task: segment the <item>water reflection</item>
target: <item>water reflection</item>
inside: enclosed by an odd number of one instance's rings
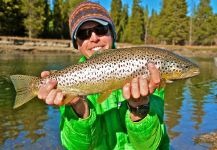
[[[203,120],[204,114],[205,116],[204,105],[205,103],[211,99],[207,99],[207,97],[210,93],[213,88],[216,88],[211,85],[214,85],[217,80],[216,77],[217,77],[215,74],[216,69],[213,69],[213,67],[216,67],[213,64],[207,61],[204,61],[199,64],[203,67],[201,69],[202,71],[200,75],[198,78],[192,79],[192,84],[195,86],[189,86],[189,89],[191,94],[193,106],[194,115],[192,116],[192,120],[195,121],[195,126],[194,124],[195,129],[199,129],[201,124]],[[212,83],[214,84],[211,84]]]
[[[27,54],[23,55],[19,54],[9,55],[0,55],[0,149],[62,149],[59,137],[59,115],[58,108],[48,106],[41,102],[36,98],[20,108],[12,110],[15,96],[15,92],[12,84],[9,79],[9,75],[16,74],[26,74],[39,76],[42,70],[57,70],[76,62],[80,57],[67,54],[47,55],[43,55]],[[201,145],[195,144],[192,139],[202,133],[211,132],[217,130],[217,116],[212,114],[217,114],[217,67],[215,67],[213,59],[209,58],[207,59],[197,59],[201,67],[201,73],[198,77],[181,81],[177,81],[167,86],[165,98],[165,119],[168,131],[171,138],[172,149],[180,150],[185,149],[197,149],[201,150],[208,146],[205,144]]]
[[[177,81],[171,84],[166,87],[165,101],[165,105],[166,123],[168,127],[168,130],[170,134],[170,137],[173,138],[179,135],[179,132],[173,131],[171,131],[175,125],[179,124],[179,119],[182,117],[179,111],[181,108],[183,99],[184,99],[183,95],[182,95],[185,84],[185,81]]]
[[[192,139],[202,133],[214,131],[217,129],[216,122],[217,124],[217,118],[214,114],[216,113],[217,107],[216,103],[217,83],[217,74],[216,69],[212,60],[213,59],[198,59],[201,69],[201,74],[196,78],[189,79],[184,81],[174,83],[174,84],[167,87],[166,99],[166,103],[165,110],[166,110],[167,122],[169,134],[172,139],[172,144],[174,149],[207,149],[207,144],[200,145],[196,145]]]
[[[16,74],[23,74],[34,75],[39,76],[42,70],[56,70],[61,69],[69,65],[70,62],[74,64],[77,59],[71,57],[71,55],[62,55],[60,60],[58,55],[23,55],[17,54],[7,56],[1,55],[0,58],[0,148],[7,149],[12,149],[16,148],[23,149],[27,149],[34,145],[35,145],[33,149],[41,147],[39,143],[47,145],[41,149],[51,149],[54,145],[56,150],[56,148],[61,149],[59,141],[58,125],[59,119],[59,114],[57,108],[47,106],[36,98],[25,105],[15,110],[13,108],[14,101],[15,97],[15,93],[13,85],[9,79],[9,75]],[[44,139],[43,142],[40,142],[40,139]],[[49,140],[57,141],[53,143]],[[47,122],[49,124],[46,126]],[[47,146],[52,146],[48,148]]]

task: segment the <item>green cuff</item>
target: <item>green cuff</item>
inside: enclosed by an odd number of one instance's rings
[[[85,131],[86,129],[88,133],[89,128],[91,128],[96,120],[96,114],[94,110],[95,109],[90,109],[90,113],[88,117],[83,119],[84,118],[79,118],[75,112],[72,108],[71,106],[61,106],[65,108],[61,108],[61,115],[62,123],[63,123],[68,126],[71,126],[73,129],[74,130],[78,132],[87,132]]]
[[[126,123],[127,129],[133,132],[140,132],[138,133],[144,132],[148,132],[148,133],[152,132],[153,128],[157,128],[155,127],[159,125],[159,123],[160,123],[157,115],[152,116],[149,114],[147,114],[147,116],[141,120],[137,122],[133,122],[130,117],[130,111],[128,110],[126,114]]]
[[[77,114],[76,114],[72,108],[71,107],[71,112],[75,115],[77,116],[78,120],[76,120],[75,124],[79,125],[77,126],[76,125],[73,127],[77,128],[78,127],[78,130],[82,128],[90,128],[88,127],[92,128],[91,127],[94,123],[94,122],[96,119],[96,114],[94,110],[92,109],[90,109],[90,113],[88,117],[86,118],[78,118]]]
[[[157,115],[152,116],[149,114],[139,122],[135,122],[131,121],[130,116],[129,117],[130,113],[129,111],[125,114],[127,115],[126,120],[126,124],[127,130],[129,137],[130,141],[135,149],[137,150],[142,149],[151,150],[156,149],[159,147],[162,136],[162,132],[160,122]]]

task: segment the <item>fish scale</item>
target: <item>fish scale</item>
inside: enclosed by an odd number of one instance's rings
[[[140,76],[149,77],[150,74],[147,68],[147,63],[154,63],[159,70],[162,78],[166,80],[174,80],[187,78],[192,77],[199,74],[199,69],[197,65],[186,58],[165,49],[150,47],[133,47],[131,48],[125,48],[104,50],[101,52],[96,52],[91,58],[84,62],[79,64],[76,64],[59,71],[52,71],[51,75],[45,78],[40,78],[22,75],[12,75],[11,78],[17,92],[14,108],[18,107],[30,100],[31,99],[24,99],[23,94],[31,95],[27,98],[31,98],[37,95],[39,88],[49,79],[54,79],[58,81],[57,88],[61,90],[69,97],[64,103],[68,103],[68,99],[79,96],[97,93],[101,93],[102,97],[103,98],[99,97],[99,102],[104,101],[109,95],[112,91],[123,87],[126,83],[131,81],[134,77]]]

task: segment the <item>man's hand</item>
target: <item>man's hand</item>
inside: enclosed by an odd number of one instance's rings
[[[38,94],[38,98],[44,100],[46,104],[51,105],[58,105],[58,106],[62,105],[62,102],[64,95],[61,90],[57,89],[56,90],[57,81],[55,80],[48,80],[45,85],[42,85],[39,90]],[[43,78],[49,76],[51,72],[45,71],[41,73],[41,77]]]
[[[59,89],[56,89],[57,83],[57,81],[55,80],[49,80],[45,83],[47,84],[42,85],[39,89],[38,96],[38,98],[44,100],[46,104],[50,105],[54,105],[59,106],[63,105],[63,99],[65,98],[65,94]],[[69,104],[70,105],[71,105],[75,111],[80,117],[85,118],[89,116],[89,109],[86,101],[79,97],[75,97],[74,100],[73,98]],[[41,77],[43,78],[46,77],[50,75],[50,72],[48,71],[44,71],[41,73]]]
[[[148,96],[154,92],[156,88],[158,88],[160,84],[160,78],[161,80],[160,73],[156,67],[155,68],[154,64],[148,64],[148,68],[150,72],[150,78],[145,78],[142,76],[135,78],[129,83],[126,84],[123,88],[123,94],[124,98],[128,100],[129,105],[133,107],[136,107],[140,105],[147,104],[149,101]],[[141,117],[137,116],[134,115],[136,114],[131,114],[131,119],[134,121],[141,119]]]

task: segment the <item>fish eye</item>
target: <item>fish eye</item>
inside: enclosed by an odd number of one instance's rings
[[[189,66],[184,64],[183,63],[182,68],[188,69],[189,67]]]

